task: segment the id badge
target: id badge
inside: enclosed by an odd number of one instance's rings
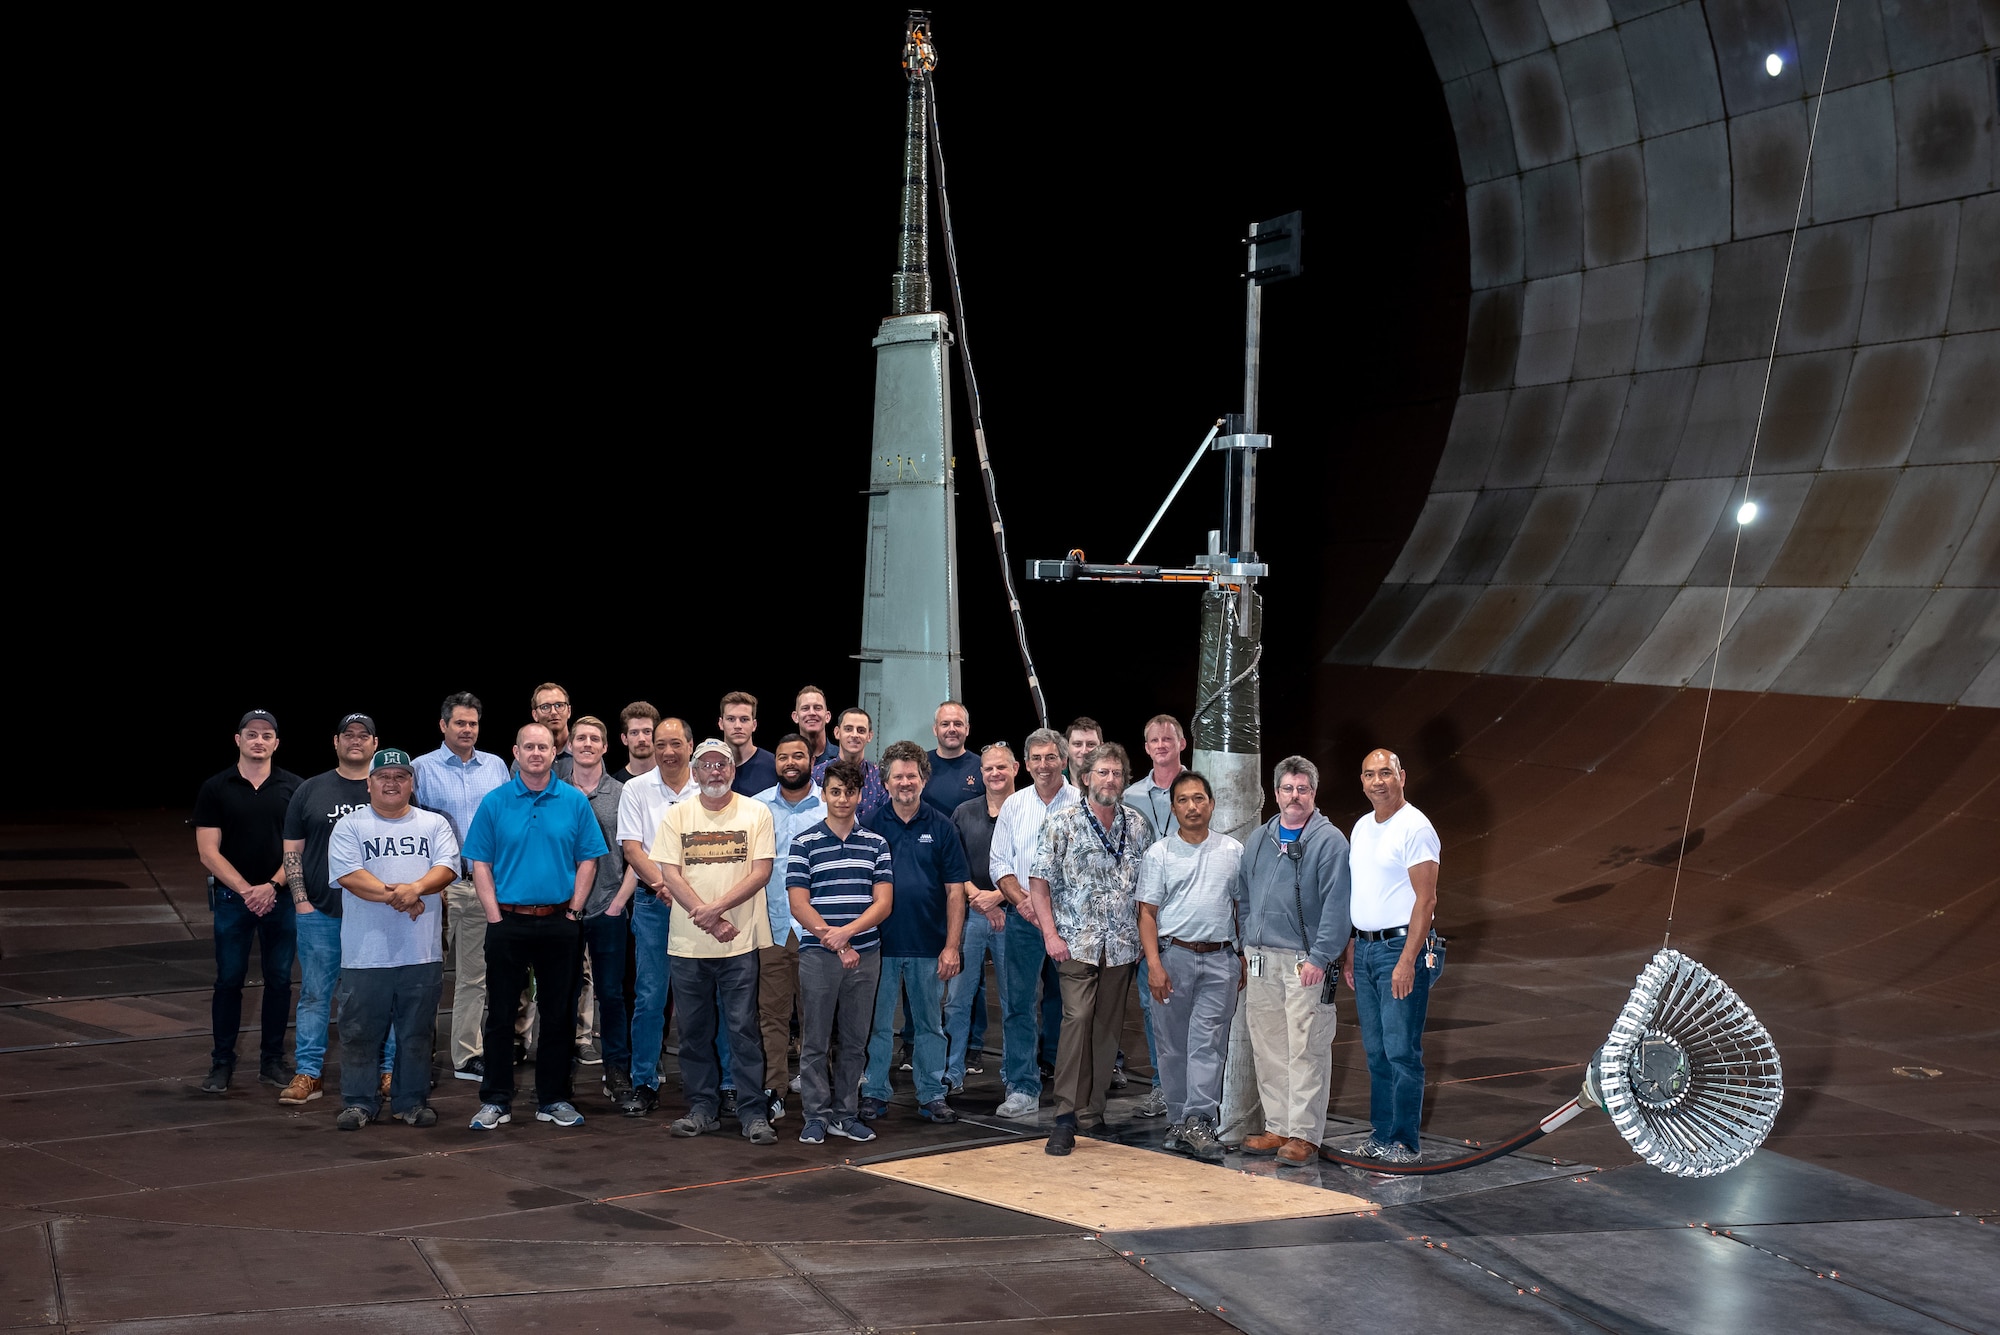
[[[1262,978],[1264,956],[1262,952],[1253,952],[1249,958],[1249,976]]]

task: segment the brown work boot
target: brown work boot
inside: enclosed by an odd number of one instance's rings
[[[277,1098],[281,1105],[301,1105],[321,1097],[323,1093],[321,1077],[297,1073]]]
[[[1247,1136],[1242,1143],[1243,1151],[1261,1154],[1274,1153],[1287,1143],[1287,1138],[1267,1132]]]
[[[1294,1137],[1285,1140],[1283,1144],[1276,1152],[1277,1159],[1283,1163],[1296,1166],[1311,1163],[1317,1156],[1316,1147],[1303,1138]]]
[[[380,1097],[384,1102],[385,1106],[391,1095],[392,1073],[383,1071],[380,1076],[379,1086]]]

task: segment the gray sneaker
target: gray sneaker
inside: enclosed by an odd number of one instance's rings
[[[336,1126],[340,1131],[357,1131],[375,1119],[365,1107],[349,1106],[342,1109],[336,1118]]]
[[[1165,1116],[1168,1109],[1163,1093],[1157,1085],[1152,1087],[1146,1096],[1133,1110],[1134,1115],[1145,1118],[1156,1118]]]
[[[1224,1158],[1226,1150],[1206,1117],[1193,1117],[1181,1128],[1181,1150],[1202,1161],[1217,1162]]]
[[[677,1137],[688,1138],[719,1130],[722,1124],[713,1114],[699,1109],[694,1109],[667,1125],[669,1133]]]
[[[1170,1123],[1167,1127],[1162,1143],[1162,1148],[1169,1152],[1176,1152],[1183,1149],[1181,1137],[1184,1125],[1180,1123]]]
[[[566,1101],[560,1101],[538,1107],[536,1116],[538,1121],[550,1122],[562,1127],[571,1127],[582,1124],[584,1118],[573,1105]]]
[[[583,1065],[601,1065],[604,1059],[602,1051],[594,1042],[587,1042],[578,1046],[576,1052],[576,1060]]]
[[[511,1121],[511,1113],[507,1108],[492,1104],[482,1104],[469,1123],[469,1129],[489,1131]]]
[[[1419,1163],[1422,1159],[1421,1153],[1407,1148],[1398,1143],[1393,1143],[1379,1147],[1373,1157],[1386,1163],[1402,1165]]]
[[[1033,1120],[1037,1117],[1039,1109],[1039,1099],[1022,1091],[1010,1094],[996,1109],[996,1116],[1010,1120]]]
[[[767,1119],[758,1117],[742,1130],[742,1136],[753,1144],[764,1145],[776,1144],[776,1133]]]
[[[1368,1141],[1357,1147],[1351,1152],[1352,1157],[1376,1159],[1382,1158],[1389,1147],[1371,1137]]]

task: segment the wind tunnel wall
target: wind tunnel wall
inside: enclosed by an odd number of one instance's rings
[[[1411,0],[1451,109],[1463,169],[1471,239],[1468,343],[1453,424],[1425,506],[1387,580],[1326,661],[1345,665],[1676,686],[1707,683],[1780,289],[1833,2],[1661,4],[1638,0]],[[1742,529],[1717,686],[1726,690],[2000,706],[2000,198],[1994,193],[2000,4],[1843,3],[1750,495],[1761,513]]]

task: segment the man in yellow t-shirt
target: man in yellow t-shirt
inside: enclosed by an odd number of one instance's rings
[[[760,949],[772,944],[764,895],[774,858],[774,826],[767,806],[732,791],[735,765],[731,748],[712,738],[696,746],[691,766],[699,800],[678,802],[663,814],[648,853],[662,874],[662,894],[671,901],[667,954],[681,1038],[680,1064],[689,1111],[667,1128],[676,1136],[690,1137],[719,1129],[720,1075],[715,1046],[717,1023],[726,1024],[737,1090],[763,1090],[763,1063],[756,991]],[[742,1134],[754,1144],[776,1144],[767,1104],[752,1096],[737,1103]]]

